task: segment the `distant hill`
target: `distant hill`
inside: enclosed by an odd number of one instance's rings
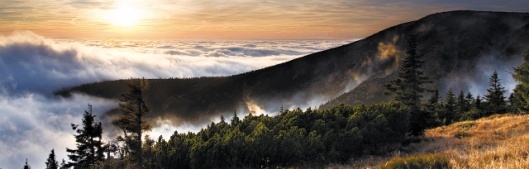
[[[429,15],[419,20],[398,25],[387,29],[361,40],[343,46],[312,54],[284,63],[262,69],[227,77],[209,77],[189,79],[148,79],[148,87],[144,94],[151,110],[150,118],[162,116],[190,122],[203,122],[223,114],[230,114],[234,111],[260,113],[260,109],[275,113],[281,108],[317,106],[328,107],[341,103],[354,105],[363,103],[368,104],[386,101],[391,98],[384,95],[383,83],[394,78],[399,63],[405,55],[406,43],[409,36],[414,36],[418,43],[417,47],[418,53],[423,56],[425,73],[435,81],[430,88],[439,88],[443,94],[448,88],[467,91],[479,84],[485,86],[491,71],[507,72],[522,62],[521,54],[529,47],[529,14],[517,13],[463,11],[453,11]],[[56,95],[68,97],[73,91],[106,98],[118,98],[120,94],[126,92],[126,80],[118,80],[86,84],[57,91]]]

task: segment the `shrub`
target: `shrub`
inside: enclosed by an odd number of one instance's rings
[[[417,155],[413,155],[405,157],[397,157],[392,159],[385,164],[382,168],[385,169],[443,169],[450,168],[449,165],[449,159],[445,156],[438,154],[421,154]]]

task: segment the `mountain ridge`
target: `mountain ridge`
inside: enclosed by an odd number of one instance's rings
[[[172,119],[176,122],[190,121],[195,122],[205,122],[220,114],[229,115],[235,111],[249,113],[277,112],[282,108],[307,107],[316,107],[326,102],[321,108],[329,107],[341,103],[354,104],[367,104],[383,102],[392,99],[384,94],[383,84],[394,77],[400,60],[404,56],[408,36],[415,36],[418,42],[417,50],[425,61],[425,73],[437,82],[429,87],[440,88],[441,93],[451,88],[469,91],[473,86],[467,83],[477,83],[487,79],[489,75],[479,73],[486,68],[491,69],[513,67],[521,62],[521,53],[526,50],[529,43],[529,14],[523,13],[462,11],[451,11],[429,15],[418,20],[404,23],[388,28],[363,39],[355,42],[305,56],[283,63],[257,70],[226,77],[207,77],[187,79],[148,79],[148,87],[145,92],[147,102],[154,113],[149,118],[161,116]],[[55,93],[60,96],[67,96],[74,92],[114,99],[126,90],[126,79],[86,84],[60,90]],[[458,75],[453,72],[465,72],[465,75]]]

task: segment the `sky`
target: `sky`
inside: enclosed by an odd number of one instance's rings
[[[424,0],[395,1],[389,0],[175,0],[0,0],[0,144],[0,168],[21,168],[26,158],[33,168],[42,168],[51,149],[55,149],[59,160],[66,159],[65,147],[74,148],[75,143],[70,123],[81,124],[81,116],[90,102],[94,107],[94,113],[101,119],[102,114],[117,105],[116,101],[78,94],[69,99],[54,97],[51,93],[59,89],[97,81],[121,79],[133,77],[158,78],[216,76],[232,75],[270,66],[351,42],[400,23],[412,21],[433,13],[451,10],[474,10],[524,12],[529,12],[529,0],[474,0],[464,1],[442,0],[438,1]],[[198,131],[200,126],[185,123],[176,126],[168,122],[161,121],[150,135],[157,136],[161,134],[166,138],[175,131]],[[104,138],[112,139],[112,135],[105,130]]]
[[[521,12],[528,12],[529,0],[407,0],[403,1],[385,0],[330,0],[326,1],[318,0],[1,0],[0,5],[0,34],[7,35],[16,30],[28,30],[43,36],[53,38],[102,39],[250,39],[357,39],[365,37],[393,25],[418,19],[431,13],[453,10],[475,10]]]

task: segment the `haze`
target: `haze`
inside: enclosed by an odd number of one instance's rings
[[[440,1],[428,0],[411,0],[403,1],[381,0],[335,0],[331,1],[309,0],[228,0],[222,1],[208,0],[105,0],[5,0],[0,2],[0,34],[8,35],[14,30],[29,30],[46,37],[59,38],[105,39],[112,38],[137,39],[356,39],[368,36],[390,26],[404,22],[411,21],[432,13],[451,10],[477,10],[525,12],[529,5],[529,1],[521,0],[504,1],[500,0],[469,0],[465,1],[445,0]]]

